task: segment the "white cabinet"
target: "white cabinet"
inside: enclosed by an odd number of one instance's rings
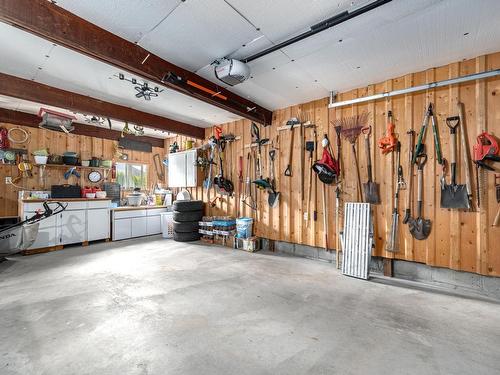
[[[167,208],[154,208],[152,209],[148,209],[147,212],[147,234],[150,235],[160,234],[162,232],[161,229],[161,219],[160,214],[166,212],[167,212]]]
[[[67,204],[66,210],[56,215],[40,221],[38,234],[36,240],[29,249],[37,249],[104,239],[109,238],[110,226],[110,221],[109,217],[111,200],[81,201],[71,201],[65,202],[61,200],[63,204]],[[39,209],[43,209],[42,203],[36,202],[22,202],[21,210],[23,218],[31,217]],[[56,207],[49,204],[52,209]]]
[[[197,152],[198,151],[194,150],[190,152],[186,152],[186,187],[196,187],[197,185],[197,166],[196,162],[197,156]]]
[[[109,212],[110,212],[108,208],[101,208],[99,209],[89,209],[87,213],[87,225],[88,241],[92,241],[102,239],[106,239],[110,237],[110,219]]]
[[[66,244],[80,243],[86,241],[87,236],[86,233],[87,225],[86,214],[86,210],[64,210],[60,215],[60,222],[59,229],[60,233],[59,240],[59,244],[63,245]]]
[[[169,154],[168,161],[168,187],[186,187],[186,158],[184,153],[173,153]]]
[[[197,150],[190,150],[181,152],[168,154],[168,187],[197,187],[197,167],[196,163],[197,155]]]
[[[148,216],[147,219],[147,234],[149,235],[153,235],[161,233],[161,223],[160,216],[158,215],[156,216]]]
[[[112,226],[113,230],[112,237],[113,241],[143,236],[161,234],[161,219],[160,214],[167,211],[167,207],[150,207],[152,208],[136,209],[121,209],[113,210],[112,219]]]
[[[53,247],[58,244],[58,231],[57,229],[58,215],[54,215],[44,220],[39,223],[39,230],[35,242],[27,249],[38,249],[42,248]],[[34,213],[28,213],[24,215],[25,220],[28,216],[33,216]]]
[[[132,237],[138,237],[147,235],[147,221],[145,217],[138,217],[136,218],[132,218],[131,221],[132,227],[131,229]]]
[[[132,237],[131,224],[132,219],[128,218],[124,218],[126,219],[118,219],[113,221],[113,238],[112,236],[113,241],[118,240],[126,239]]]

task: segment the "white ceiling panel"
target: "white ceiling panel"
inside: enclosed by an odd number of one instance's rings
[[[218,58],[225,57],[260,35],[253,27],[242,19],[231,7],[221,0],[212,1],[196,0],[190,0],[183,3],[172,12],[157,28],[146,35],[138,44],[144,48],[168,60],[189,70],[195,71],[209,64]]]
[[[181,2],[181,0],[88,0],[82,1],[76,0],[57,0],[57,5],[62,7],[71,12],[123,38],[133,42],[138,42],[141,38],[155,27],[177,7]]]
[[[343,91],[388,79],[397,76],[497,51],[500,44],[500,30],[496,21],[500,16],[500,2],[493,0],[474,2],[463,0],[398,0],[385,5],[371,12],[250,63],[252,70],[252,85],[245,83],[234,87],[233,91],[245,96],[251,95],[256,102],[271,109],[282,108],[285,96],[289,98],[287,105],[296,104],[295,92],[285,91],[290,89],[289,85],[282,85],[286,79],[296,79],[297,86],[308,86],[307,82],[288,75],[287,67],[292,59],[307,79],[312,79],[314,85],[303,91],[302,102],[324,97],[331,90]],[[259,85],[265,95],[255,95],[255,84]],[[316,90],[319,85],[324,91]]]
[[[316,77],[321,77],[321,84],[328,88],[343,91],[408,73],[442,65],[465,58],[469,58],[498,50],[498,41],[500,41],[500,30],[492,23],[481,22],[487,12],[495,11],[500,17],[500,2],[494,7],[481,7],[463,0],[463,6],[453,19],[448,18],[450,9],[448,2],[437,2],[434,6],[424,8],[399,20],[378,26],[374,32],[362,34],[354,34],[339,43],[335,43],[329,48],[323,48],[297,59],[297,63],[306,71]],[[479,37],[479,32],[490,37]],[[334,30],[326,33],[335,34]]]
[[[318,51],[334,48],[337,48],[337,43],[344,43],[350,41],[354,41],[358,42],[375,35],[379,41],[383,43],[385,35],[381,30],[394,30],[394,28],[406,24],[406,19],[413,19],[421,14],[427,9],[432,9],[435,4],[443,0],[421,0],[417,1],[409,0],[397,0],[392,7],[388,4],[333,27],[308,38],[302,41],[283,48],[283,52],[292,59],[298,59],[312,54]],[[380,49],[384,47],[377,43],[374,47]],[[407,28],[413,33],[416,31],[411,28]],[[401,36],[400,39],[404,42]]]
[[[3,72],[11,75],[22,76],[28,79],[33,79],[37,75],[39,67],[45,65],[46,57],[54,47],[51,42],[37,38],[23,38],[22,49],[21,45],[17,44],[18,40],[14,40],[11,38],[13,27],[4,23],[0,22],[0,31],[1,51],[0,64]],[[19,61],[24,61],[20,65]]]
[[[16,28],[0,23],[2,34],[5,38],[2,44],[2,53],[9,58],[0,60],[0,71],[27,79],[33,79],[38,82],[62,89],[154,114],[185,122],[196,126],[207,127],[223,122],[228,122],[241,118],[231,113],[164,87],[160,86],[164,91],[150,101],[135,97],[134,85],[126,81],[119,80],[117,76],[120,71],[114,67],[63,47],[47,44],[44,40]],[[126,76],[131,77],[129,73],[124,72]]]
[[[280,0],[276,1],[262,0],[229,0],[227,1],[242,13],[272,41],[276,43],[307,30],[313,25],[325,20],[349,8],[352,3],[356,4],[367,3],[367,0],[311,0],[307,1],[301,0]]]

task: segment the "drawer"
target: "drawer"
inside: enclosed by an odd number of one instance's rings
[[[147,211],[147,216],[158,216],[162,213],[168,212],[166,206],[165,208],[161,208],[149,209]]]
[[[88,209],[96,209],[109,208],[111,205],[111,200],[107,200],[105,201],[91,201],[87,202],[88,204]]]
[[[114,218],[117,219],[129,218],[138,217],[143,217],[147,216],[146,210],[128,210],[126,211],[114,211]]]
[[[29,213],[33,213],[39,210],[44,211],[43,203],[41,202],[37,202],[35,203],[24,203],[24,212]],[[68,202],[68,205],[67,210],[76,209],[86,209],[86,202],[70,202],[58,201],[64,205]],[[58,205],[54,202],[49,201],[48,203],[50,208],[54,209],[58,208]]]
[[[71,202],[66,202],[62,200],[58,201],[64,205],[67,203],[67,207],[66,210],[83,210],[87,209],[87,202],[83,201]],[[24,206],[24,212],[35,212],[38,210],[43,210],[43,203],[39,202],[35,203],[25,203]],[[53,202],[47,202],[52,209],[54,209],[58,206]]]
[[[68,203],[66,210],[68,211],[73,210],[86,210],[87,208],[87,202],[83,201],[80,201],[76,202],[63,202],[63,204],[66,203]]]

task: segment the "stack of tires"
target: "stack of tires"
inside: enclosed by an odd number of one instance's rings
[[[173,237],[175,241],[182,242],[196,241],[200,239],[199,228],[199,223],[203,216],[203,201],[174,201],[173,206],[173,229],[174,233]]]

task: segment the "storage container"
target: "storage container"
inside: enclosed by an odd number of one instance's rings
[[[80,186],[76,185],[52,185],[51,188],[51,197],[56,199],[65,198],[80,198],[81,194],[81,190]]]
[[[166,212],[160,214],[161,225],[162,233],[162,237],[165,238],[173,238],[173,232],[174,234],[173,227],[173,212]]]
[[[251,237],[252,236],[253,224],[253,220],[252,218],[248,218],[242,217],[244,218],[240,218],[236,219],[236,225],[237,237],[242,239],[246,239]]]

